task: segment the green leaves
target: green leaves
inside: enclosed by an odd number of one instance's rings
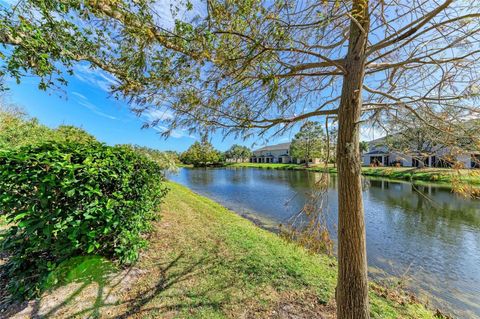
[[[186,164],[192,164],[195,166],[206,166],[210,164],[214,164],[221,161],[221,156],[220,152],[214,149],[211,143],[205,140],[204,139],[201,143],[197,141],[193,144],[192,144],[188,150],[181,154],[180,160]]]
[[[291,155],[296,158],[304,160],[308,162],[308,160],[314,158],[318,158],[325,159],[327,146],[327,142],[326,138],[325,133],[320,123],[317,122],[307,121],[301,128],[292,141],[291,148]]]
[[[248,147],[236,144],[233,144],[230,149],[225,152],[225,157],[228,159],[232,159],[236,161],[241,160],[246,160],[250,158],[252,153],[250,149]]]
[[[47,142],[36,146],[32,145],[8,150],[0,150],[0,194],[1,210],[6,216],[7,221],[17,225],[10,228],[3,243],[3,250],[11,256],[8,262],[2,266],[10,281],[8,290],[18,297],[31,297],[39,293],[42,282],[55,266],[73,256],[88,254],[94,254],[116,259],[120,262],[128,264],[134,262],[138,255],[139,250],[148,244],[142,235],[151,228],[150,223],[157,215],[157,209],[167,190],[163,185],[164,179],[161,166],[129,147],[111,147],[96,143]]]

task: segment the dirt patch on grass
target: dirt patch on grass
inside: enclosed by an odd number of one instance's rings
[[[239,318],[251,319],[258,318],[298,319],[309,319],[313,318],[322,319],[331,319],[336,318],[336,313],[335,303],[332,301],[326,304],[319,300],[317,296],[308,290],[307,292],[285,292],[279,293],[273,292],[270,295],[272,299],[267,303],[256,301],[245,305],[243,312]]]
[[[10,304],[8,309],[1,314],[0,318],[12,318],[16,319],[31,318],[88,318],[101,316],[109,318],[114,317],[125,308],[125,297],[138,280],[139,277],[145,275],[145,271],[135,268],[130,268],[116,273],[110,274],[103,281],[82,282],[80,281],[67,284],[46,292],[38,299],[20,304]]]

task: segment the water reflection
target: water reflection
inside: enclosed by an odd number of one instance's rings
[[[364,198],[367,238],[367,250],[369,266],[377,267],[386,273],[392,275],[400,275],[407,271],[413,276],[409,287],[418,292],[424,291],[434,297],[434,303],[454,311],[459,317],[480,317],[480,219],[480,202],[465,199],[455,196],[449,188],[433,185],[418,185],[375,178],[368,178],[364,191]],[[304,205],[308,192],[319,177],[318,173],[298,171],[248,169],[184,169],[170,178],[189,187],[194,191],[207,196],[240,213],[253,213],[280,223],[284,222]],[[335,238],[335,227],[337,220],[337,183],[335,175],[331,175],[328,193],[329,208],[328,219],[329,226]]]

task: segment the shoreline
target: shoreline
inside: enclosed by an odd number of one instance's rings
[[[110,317],[119,317],[234,318],[240,317],[261,318],[335,318],[336,259],[330,256],[311,253],[297,244],[286,241],[275,234],[259,227],[249,220],[206,197],[198,194],[179,184],[168,181],[167,185],[170,191],[160,209],[160,219],[156,221],[149,237],[149,247],[143,251],[138,262],[130,268],[116,271],[93,281],[60,282],[57,288],[45,292],[40,298],[9,314],[15,319],[30,314],[54,316],[59,319],[91,314]],[[387,318],[433,319],[441,317],[411,295],[397,289],[391,289],[370,282],[370,310],[372,318]]]
[[[415,182],[426,182],[446,185],[450,185],[454,182],[458,182],[474,186],[480,186],[480,170],[472,169],[459,169],[435,168],[385,167],[362,167],[362,175],[367,176],[385,178],[402,181]],[[269,163],[265,164],[259,163],[228,163],[221,167],[230,168],[252,168],[265,169],[288,170],[294,170],[318,172],[324,172],[336,174],[338,169],[332,166],[324,167],[323,165],[319,165],[308,167],[298,164],[287,164]],[[187,168],[192,166],[182,166]]]
[[[227,207],[222,204],[183,185],[172,181],[168,182],[185,189],[197,196],[208,200],[219,206],[224,210],[237,216],[251,224],[260,231],[265,231],[275,236],[280,241],[287,245],[292,245],[296,246],[300,249],[305,250],[310,255],[329,258],[336,261],[335,255],[330,256],[323,254],[314,254],[310,252],[297,243],[286,240],[280,237],[277,226],[272,226],[272,223],[267,223],[254,213],[253,212],[245,213],[241,213]],[[395,298],[399,297],[398,301],[403,305],[405,305],[405,298],[409,299],[419,306],[424,307],[427,312],[434,311],[434,310],[428,307],[429,301],[426,299],[421,301],[417,297],[415,293],[406,289],[400,289],[400,290],[388,288],[387,283],[383,283],[374,279],[370,273],[373,270],[381,271],[380,268],[370,267],[369,268],[370,295],[373,291],[384,297],[386,296]],[[444,319],[454,318],[439,309],[435,309],[434,318],[446,318]],[[423,316],[411,317],[405,314],[407,318],[424,318]],[[389,280],[391,280],[395,277],[389,276]],[[383,313],[381,318],[391,318],[389,317],[384,317]],[[373,318],[377,318],[374,315]]]

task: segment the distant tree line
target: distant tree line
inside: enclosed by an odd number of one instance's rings
[[[337,134],[334,128],[329,130],[327,135],[321,123],[312,121],[306,121],[300,128],[299,132],[293,138],[290,149],[292,158],[301,159],[308,167],[309,159],[317,158],[324,162],[335,163],[335,158],[336,138]],[[232,145],[226,152],[217,151],[207,139],[202,139],[202,141],[196,141],[184,152],[179,155],[179,159],[181,163],[200,167],[205,166],[223,165],[226,162],[248,162],[253,153],[249,147],[236,144]]]
[[[243,162],[248,161],[252,153],[248,147],[235,144],[230,147],[226,152],[222,152],[214,148],[212,144],[205,137],[200,141],[196,141],[184,152],[179,155],[180,162],[187,165],[192,165],[196,167],[201,167],[223,165],[227,162]]]

